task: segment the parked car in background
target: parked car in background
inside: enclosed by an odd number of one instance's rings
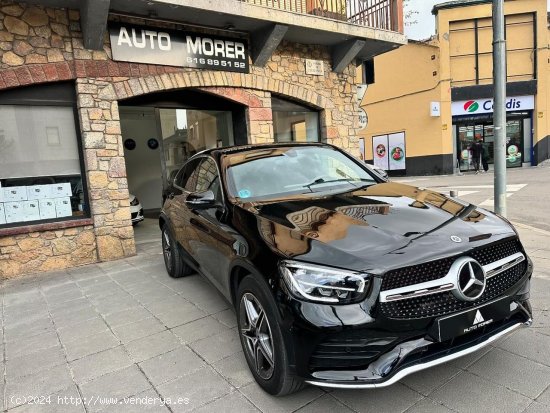
[[[531,323],[531,307],[528,300],[533,267],[512,225],[500,216],[465,202],[425,189],[385,181],[363,163],[337,148],[326,144],[275,144],[207,150],[190,158],[167,189],[159,223],[165,264],[169,276],[180,277],[199,272],[213,283],[236,309],[240,339],[248,366],[259,385],[269,394],[284,395],[300,389],[305,384],[336,388],[375,388],[389,385],[412,373],[472,353],[514,330]]]
[[[138,198],[134,195],[130,193],[130,204],[131,220],[133,225],[136,225],[140,222],[144,220],[143,209]]]

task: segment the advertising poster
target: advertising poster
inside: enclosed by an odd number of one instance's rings
[[[364,138],[359,138],[359,146],[360,158],[363,162],[365,159],[365,142]]]
[[[377,136],[373,136],[372,140],[373,150],[373,161],[374,165],[385,170],[389,170],[388,155],[388,135],[379,135]]]
[[[405,139],[405,132],[400,132],[388,135],[388,144],[389,151],[388,155],[389,159],[389,170],[404,170],[406,167]]]

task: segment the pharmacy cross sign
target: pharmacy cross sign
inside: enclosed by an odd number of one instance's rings
[[[215,36],[208,34],[163,29],[122,24],[117,24],[109,27],[113,60],[140,63],[187,67],[249,73],[249,56],[248,43],[246,39]]]

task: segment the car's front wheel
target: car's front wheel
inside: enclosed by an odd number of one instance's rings
[[[180,251],[166,224],[162,228],[162,248],[164,261],[166,269],[170,277],[177,278],[192,274],[193,270],[184,262]]]
[[[280,396],[292,393],[303,387],[303,381],[297,377],[290,371],[287,354],[277,316],[276,305],[267,287],[251,275],[247,275],[239,285],[236,303],[240,338],[247,363],[258,384],[268,393]]]

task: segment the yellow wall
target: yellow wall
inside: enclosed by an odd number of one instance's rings
[[[372,136],[405,130],[407,157],[446,153],[450,150],[445,142],[451,138],[450,105],[441,105],[442,117],[430,117],[430,102],[441,100],[441,80],[439,72],[439,51],[436,46],[412,42],[392,52],[375,57],[375,83],[369,86],[361,104],[368,114],[368,125],[362,132],[361,136],[365,138],[366,159],[372,159]],[[443,130],[442,124],[447,124],[447,130]]]
[[[533,145],[548,135],[550,123],[547,112],[548,103],[549,69],[548,53],[549,39],[547,17],[547,0],[507,0],[504,5],[504,12],[506,16],[523,14],[524,16],[507,17],[509,23],[514,21],[525,20],[525,13],[535,13],[535,24],[538,29],[537,36],[537,94],[535,98],[534,131]],[[440,46],[441,65],[440,70],[442,78],[450,78],[456,84],[453,76],[462,72],[451,67],[450,59],[451,49],[453,45],[453,35],[450,31],[451,26],[458,27],[458,22],[476,18],[480,19],[485,18],[489,25],[492,14],[492,3],[483,4],[439,10],[437,18],[437,36]],[[507,49],[525,47],[532,43],[531,38],[532,34],[525,23],[507,30]],[[531,61],[532,53],[511,52],[507,51],[508,74],[524,72]],[[480,61],[480,72],[490,77],[492,72],[492,57]],[[480,42],[485,49],[491,45],[492,39],[492,29],[487,29]],[[519,77],[515,80],[528,80],[530,77]],[[464,42],[463,51],[469,47],[463,38]],[[491,84],[492,80],[480,83]],[[507,82],[512,82],[513,78],[509,77]],[[450,89],[448,89],[448,98],[450,101]],[[542,111],[542,118],[537,114]]]
[[[372,136],[401,131],[406,132],[407,157],[453,153],[451,102],[451,87],[468,86],[476,83],[467,80],[475,79],[474,58],[451,59],[451,55],[474,53],[474,32],[450,30],[467,28],[471,23],[466,21],[476,18],[481,19],[479,25],[488,26],[479,32],[480,52],[491,50],[492,38],[491,18],[493,6],[489,3],[439,10],[436,19],[437,34],[430,44],[413,42],[375,58],[375,83],[369,86],[361,105],[368,114],[368,126],[360,133],[365,139],[365,159],[372,160]],[[511,49],[534,47],[532,39],[533,16],[528,13],[535,13],[534,23],[538,30],[536,38],[537,78],[537,93],[535,100],[533,146],[550,133],[550,117],[546,110],[550,103],[550,96],[547,91],[550,85],[549,36],[546,0],[509,0],[504,3],[507,17],[508,82],[534,79],[530,69],[534,55],[532,50],[525,52],[510,52]],[[492,84],[492,56],[488,54],[480,57],[480,77],[487,77],[478,84]],[[441,117],[430,117],[429,106],[431,101],[440,101]],[[513,78],[512,74],[524,74]]]

